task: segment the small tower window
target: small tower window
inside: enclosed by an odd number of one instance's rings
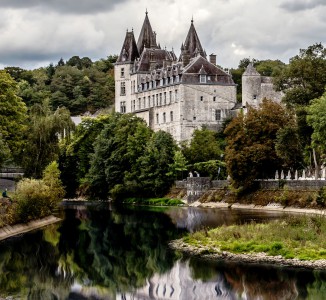
[[[200,101],[203,101],[203,96],[200,96]]]
[[[166,123],[166,113],[164,111],[163,116],[163,123]]]
[[[173,122],[173,111],[171,111],[170,114],[170,121]]]
[[[121,101],[120,104],[120,111],[121,113],[125,113],[126,111],[126,102],[125,101]]]
[[[126,94],[125,83],[126,82],[121,82],[120,91],[120,95],[125,95]]]
[[[123,78],[125,77],[125,70],[126,69],[122,68],[121,69],[120,77]]]
[[[253,95],[253,100],[256,100],[257,99],[257,95]]]
[[[156,123],[159,124],[159,114],[156,114]]]
[[[213,99],[214,103],[216,100],[216,96],[214,96]]]

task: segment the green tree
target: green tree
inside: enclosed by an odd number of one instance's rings
[[[293,117],[288,111],[279,104],[265,99],[258,109],[249,107],[247,114],[240,113],[237,117],[233,119],[225,130],[227,138],[226,159],[227,170],[232,179],[232,184],[237,188],[241,187],[246,188],[250,187],[255,179],[270,178],[275,175],[275,171],[281,168],[283,161],[276,155],[275,146],[276,138],[278,130],[291,121]]]
[[[26,106],[20,97],[17,96],[17,84],[8,73],[4,71],[0,71],[0,134],[0,138],[4,144],[8,147],[12,155],[18,162],[19,158],[19,154],[24,142],[23,139],[23,135],[26,128],[25,123],[27,110]]]
[[[203,162],[220,158],[223,153],[223,143],[218,137],[218,133],[215,132],[204,127],[205,128],[194,130],[189,146],[187,145],[183,145],[183,152],[188,162],[192,164],[199,162]]]
[[[44,101],[42,105],[36,104],[30,109],[28,123],[29,129],[25,137],[26,143],[22,155],[23,157],[22,164],[25,170],[25,174],[28,176],[32,176],[36,178],[40,178],[44,169],[50,162],[55,160],[58,158],[59,150],[59,137],[69,136],[71,131],[75,127],[70,117],[70,114],[68,110],[64,108],[59,108],[53,112],[51,110],[48,101]]]
[[[187,167],[188,162],[187,161],[181,150],[176,150],[174,154],[173,161],[173,162],[170,166],[171,171],[171,175],[173,175],[175,179],[179,178],[183,179],[183,174],[185,170],[186,172],[188,168]]]
[[[289,64],[275,77],[274,82],[277,88],[285,93],[283,100],[286,104],[295,106],[300,105],[308,105],[310,101],[321,96],[324,92],[326,84],[326,50],[321,43],[317,43],[310,46],[306,49],[300,49],[299,54],[291,58]]]

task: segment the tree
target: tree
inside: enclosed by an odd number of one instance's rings
[[[170,166],[171,172],[171,176],[172,174],[175,179],[182,177],[180,178],[183,179],[183,174],[185,170],[186,172],[188,168],[187,167],[188,162],[187,161],[181,150],[176,150],[174,154],[173,162]]]
[[[26,144],[22,153],[23,159],[22,164],[25,170],[25,174],[28,176],[32,176],[36,178],[40,178],[44,169],[50,162],[55,160],[58,158],[59,150],[59,136],[64,137],[65,135],[69,138],[70,133],[74,127],[74,125],[70,117],[70,114],[68,110],[62,107],[53,112],[50,110],[49,102],[45,100],[42,105],[36,104],[30,109],[28,123],[29,129],[25,136]]]
[[[319,169],[321,164],[318,160],[318,156],[322,156],[325,163],[326,141],[326,91],[322,96],[318,98],[313,100],[310,105],[307,109],[308,114],[307,119],[308,124],[313,128],[313,132],[311,137],[312,139],[312,143],[314,159],[316,176],[319,175]]]
[[[286,104],[294,106],[301,105],[308,105],[310,101],[321,96],[324,92],[326,84],[326,50],[321,43],[317,43],[310,46],[306,49],[300,49],[299,54],[291,58],[289,64],[274,78],[274,83],[277,88],[285,93],[283,100]]]
[[[188,162],[192,164],[199,162],[203,162],[220,158],[223,153],[223,148],[221,140],[218,139],[218,134],[215,132],[204,127],[205,128],[194,130],[191,141],[189,146],[185,145],[183,147],[183,152]]]
[[[21,98],[17,96],[17,84],[8,73],[4,71],[0,71],[0,138],[2,143],[8,147],[12,156],[18,161],[20,151],[24,143],[23,139],[23,135],[26,128],[25,124],[27,108]]]
[[[249,107],[247,114],[240,113],[237,117],[233,119],[225,130],[227,138],[226,159],[227,170],[232,179],[232,184],[237,188],[242,187],[243,189],[250,187],[255,179],[269,178],[275,176],[275,171],[281,168],[283,161],[277,155],[275,149],[275,143],[278,130],[293,120],[293,116],[283,107],[279,104],[265,99],[258,109]]]

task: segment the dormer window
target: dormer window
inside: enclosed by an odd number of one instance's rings
[[[201,75],[200,76],[200,83],[206,83],[207,81],[207,76],[203,74]]]

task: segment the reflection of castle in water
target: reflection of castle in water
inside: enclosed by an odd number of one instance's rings
[[[204,300],[217,299],[239,299],[227,286],[227,284],[222,276],[218,274],[214,277],[204,282],[199,279],[193,279],[191,270],[188,263],[178,261],[168,273],[162,274],[156,274],[148,280],[146,286],[133,292],[122,294],[117,294],[116,300],[138,300],[157,299],[164,300],[162,299],[181,300],[199,300],[206,299]]]

